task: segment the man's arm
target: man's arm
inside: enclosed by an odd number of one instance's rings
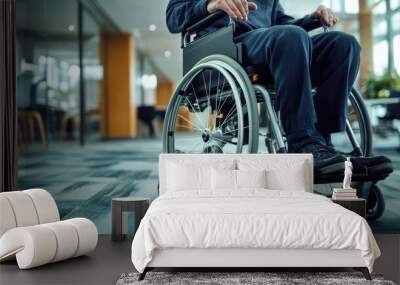
[[[243,20],[247,19],[249,10],[257,10],[257,5],[253,2],[245,0],[170,0],[168,4],[166,13],[167,19],[167,25],[170,32],[175,33],[183,32],[188,27],[194,24],[211,13],[221,10],[227,13],[231,17],[237,20]]]
[[[304,30],[309,31],[319,28],[322,25],[321,22],[315,20],[311,15],[307,15],[302,18],[298,19],[294,19],[294,18],[286,14],[285,13],[284,9],[280,3],[277,6],[276,24],[279,25],[296,25],[302,27]]]
[[[310,31],[318,28],[322,26],[322,25],[330,27],[335,25],[339,20],[337,16],[329,9],[322,5],[319,6],[316,11],[309,15],[304,16],[303,18],[297,19],[285,14],[285,12],[281,4],[279,2],[277,6],[276,19],[276,25],[282,25],[289,24],[296,25],[301,27],[307,31]]]
[[[171,33],[179,33],[183,31],[188,27],[197,22],[205,17],[209,14],[207,9],[208,1],[206,0],[170,0],[167,7],[166,13],[167,27]]]

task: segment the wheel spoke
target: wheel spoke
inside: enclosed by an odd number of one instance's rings
[[[208,101],[209,99],[208,103],[210,108],[209,113],[210,117],[211,115],[212,117],[213,111],[211,103],[211,94],[212,78],[212,70],[210,70],[209,73],[209,90],[208,95],[209,93]]]
[[[193,126],[193,128],[198,130],[201,131],[202,131],[202,129],[197,127],[198,126],[196,126],[190,121],[184,117],[180,114],[178,114],[178,117],[182,119],[188,123]]]
[[[217,144],[216,146],[220,149],[222,153],[224,152],[222,148],[220,148],[222,147]]]
[[[233,111],[235,112],[229,112],[227,116],[225,117],[223,122],[222,123],[219,127],[221,127],[225,125],[227,123],[236,118],[235,117],[234,115],[237,114],[237,110]]]
[[[199,101],[197,96],[196,93],[195,89],[194,88],[193,84],[191,84],[192,88],[193,91],[196,99],[196,101],[198,108],[199,112],[201,112],[200,107]],[[203,121],[202,123],[204,123]],[[206,127],[205,125],[204,127]]]
[[[233,132],[237,131],[240,129],[236,129],[234,130],[230,130],[222,133],[223,135]],[[247,126],[242,129],[247,129],[250,127],[248,126]],[[264,135],[266,134],[259,133],[259,135]]]
[[[194,112],[196,116],[199,121],[200,124],[202,124],[202,122],[199,116],[194,107],[191,103],[189,99],[188,101],[188,98],[185,96],[186,101],[188,102],[194,111]],[[202,126],[202,128],[205,128],[205,126]]]
[[[211,96],[211,91],[212,77],[212,72],[210,69],[209,74],[209,87],[208,91],[209,89],[208,93],[209,95],[210,96]],[[210,105],[211,107],[211,102]],[[211,98],[209,97],[209,99]]]
[[[193,148],[190,149],[194,151],[195,151],[197,147],[203,143],[204,142],[200,141],[196,143],[193,147]]]
[[[220,72],[218,72],[218,78],[217,87],[216,91],[217,89],[217,94],[215,100],[215,110],[217,110],[218,97],[220,92],[219,89],[220,76]]]
[[[183,125],[177,124],[176,127],[180,128],[184,128],[189,130],[193,130],[197,132],[201,132],[203,130],[198,129],[195,129],[191,127]]]
[[[225,121],[225,123],[220,125],[219,127],[222,128],[223,126],[227,127],[225,125],[230,122],[236,118],[237,117],[233,116],[232,117]]]
[[[205,73],[202,73],[203,80],[204,84],[204,87],[206,92],[208,104],[209,107],[211,105],[210,100],[210,93],[207,91],[209,91],[207,85],[206,80],[204,74]],[[211,115],[212,106],[210,112],[209,110],[209,115]]]
[[[238,128],[243,125],[243,112],[241,108],[240,98],[241,90],[238,86],[239,85],[234,76],[222,67],[210,65],[206,67],[201,67],[194,69],[186,75],[186,80],[178,85],[179,90],[184,90],[185,94],[181,92],[177,91],[171,101],[174,105],[169,106],[169,110],[175,112],[167,116],[169,122],[165,124],[167,129],[163,131],[171,135],[164,135],[164,150],[173,152],[172,151],[188,153],[237,153],[242,151],[243,147],[243,131]],[[176,131],[179,128],[180,132]]]
[[[222,87],[221,91],[220,89],[219,92],[219,97],[220,99],[218,101],[217,113],[219,113],[220,110],[221,100],[222,102],[221,95],[223,93],[223,88],[225,84],[225,76],[223,82]]]
[[[228,97],[230,96],[226,96],[224,99],[224,102],[223,100],[222,105],[221,104],[218,110],[218,113],[220,113],[226,102]]]
[[[196,92],[192,83],[189,85],[191,85],[196,101],[196,103],[198,104],[198,108],[200,112],[200,110],[199,101],[197,96],[196,93]]]
[[[233,144],[237,144],[231,141],[224,140],[217,138],[213,137],[210,139],[221,142],[226,144],[226,143],[231,144],[235,145]]]

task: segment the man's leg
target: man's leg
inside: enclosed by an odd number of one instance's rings
[[[332,133],[344,131],[345,127],[348,108],[347,100],[352,87],[356,79],[360,62],[360,54],[361,48],[357,41],[353,36],[340,32],[327,32],[312,37],[313,47],[313,59],[311,67],[311,74],[313,85],[317,87],[317,93],[314,99],[315,108],[317,116],[317,121],[316,128],[323,137],[328,145],[332,146],[331,137]],[[386,170],[391,168],[391,162],[387,157],[381,156],[371,156],[373,157],[363,158],[352,157],[354,172],[360,171],[364,173],[366,168],[372,168],[378,166]],[[336,153],[335,149],[331,148],[331,152]]]
[[[310,75],[310,67],[312,59],[312,44],[311,39],[307,33],[301,28],[294,26],[275,26],[270,28],[254,30],[238,37],[238,40],[242,42],[246,48],[246,58],[250,65],[265,65],[271,75],[272,75],[278,95],[279,105],[283,127],[287,135],[289,147],[289,152],[312,152],[317,163],[314,165],[321,167],[334,163],[344,161],[344,157],[336,155],[329,155],[328,151],[323,147],[325,142],[315,129],[316,119],[314,108]]]
[[[279,96],[279,105],[283,127],[288,136],[290,147],[293,152],[304,143],[311,139],[322,140],[315,131],[315,124],[316,122],[311,91],[312,92],[310,75],[310,71],[312,47],[311,39],[303,29],[295,26],[275,26],[270,28],[260,29],[252,31],[240,36],[238,40],[242,42],[246,48],[246,60],[252,65],[265,65],[272,77],[275,83],[275,87]]]
[[[348,107],[347,102],[349,94],[357,76],[360,62],[360,53],[361,49],[356,39],[351,35],[341,32],[329,32],[322,33],[312,37],[313,47],[313,56],[311,68],[311,74],[313,85],[317,87],[317,93],[314,99],[314,103],[317,116],[316,130],[324,137],[327,143],[331,145],[331,141],[330,134],[338,132],[344,131],[345,127]]]

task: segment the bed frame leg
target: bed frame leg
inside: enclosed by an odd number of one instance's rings
[[[362,272],[366,280],[372,280],[370,273],[367,267],[361,267],[357,268],[353,268],[356,270]]]
[[[145,277],[147,272],[148,272],[148,268],[145,268],[143,272],[139,274],[138,281],[142,281]]]

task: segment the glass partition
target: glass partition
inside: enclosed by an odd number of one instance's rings
[[[41,0],[18,0],[16,14],[17,22],[17,95],[19,135],[19,148],[22,155],[28,150],[45,150],[56,143],[69,142],[78,143],[80,135],[81,116],[80,105],[80,76],[78,24],[78,1],[71,0],[65,1]],[[85,111],[83,115],[85,119],[85,129],[83,134],[89,138],[97,138],[99,131],[99,97],[100,89],[99,82],[103,76],[103,69],[100,64],[99,49],[100,28],[87,11],[83,9],[82,27],[83,31],[83,51]]]
[[[57,1],[51,0],[18,0],[16,4],[17,40],[16,59],[17,77],[18,137],[19,169],[19,188],[44,187],[36,184],[38,180],[33,178],[43,175],[52,175],[52,173],[40,174],[40,166],[58,158],[53,156],[57,153],[61,154],[65,147],[79,147],[79,139],[83,135],[89,140],[98,140],[99,134],[99,107],[100,81],[103,76],[103,69],[100,63],[99,48],[100,28],[87,11],[83,9],[81,25],[83,32],[82,42],[79,41],[78,1],[74,0]],[[81,92],[80,43],[83,47],[83,64],[84,92]],[[85,111],[81,113],[81,93],[84,98]],[[82,118],[85,123],[83,133],[79,132]],[[48,154],[52,157],[47,160],[43,157]]]
[[[42,150],[47,149],[53,142],[65,140],[69,138],[68,134],[71,127],[65,120],[78,104],[79,91],[78,46],[78,39],[76,30],[77,24],[77,1],[63,1],[39,0],[35,1],[25,0],[18,0],[17,5],[16,15],[17,21],[17,83],[18,129],[20,152],[22,156],[27,148]]]
[[[84,77],[85,115],[85,140],[89,142],[99,140],[99,131],[100,117],[99,112],[101,79],[103,79],[103,67],[101,64],[99,48],[100,46],[100,36],[101,30],[97,23],[85,9],[83,9],[83,20],[82,24],[83,32],[83,55]]]

